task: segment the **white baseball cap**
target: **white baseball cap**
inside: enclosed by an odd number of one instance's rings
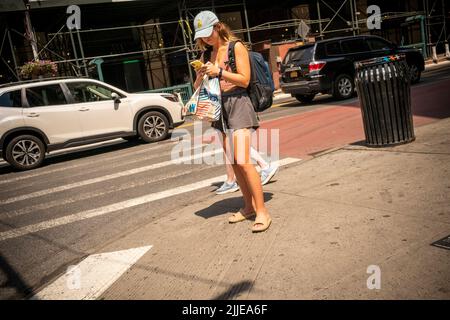
[[[203,11],[196,15],[194,19],[194,23],[195,33],[194,40],[195,40],[202,37],[208,37],[212,34],[214,25],[219,21],[218,17],[211,11]]]

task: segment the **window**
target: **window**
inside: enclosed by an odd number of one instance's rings
[[[373,38],[374,39],[369,39],[367,40],[372,51],[380,50],[390,50],[391,48],[391,44],[381,39]]]
[[[293,50],[289,51],[285,58],[284,64],[285,64],[296,61],[308,61],[313,59],[314,50],[314,46],[307,46],[305,47],[301,47],[298,49]]]
[[[325,45],[318,43],[317,45],[316,43],[315,55],[315,59],[321,59],[326,58]]]
[[[21,98],[21,91],[19,90],[14,90],[16,91],[7,92],[3,93],[0,97],[0,107],[22,107]]]
[[[342,54],[341,47],[339,42],[332,42],[326,44],[326,51],[327,55],[338,55]]]
[[[112,100],[111,95],[115,91],[103,86],[94,83],[80,82],[71,82],[66,84],[70,91],[76,103],[90,102],[101,101]],[[118,92],[117,95],[121,96]]]
[[[26,97],[30,107],[50,106],[55,105],[60,105],[68,103],[65,98],[64,94],[59,84],[54,84],[56,85],[51,85],[35,87],[31,87],[26,89]]]
[[[341,46],[343,53],[348,54],[364,52],[370,51],[370,49],[368,46],[367,42],[363,39],[354,39],[350,40],[345,40],[341,42]]]

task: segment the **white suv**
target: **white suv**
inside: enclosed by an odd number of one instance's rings
[[[0,152],[2,157],[14,167],[20,170],[34,169],[43,163],[46,153],[58,149],[82,145],[121,137],[128,140],[140,138],[146,142],[154,142],[162,140],[168,136],[169,130],[183,123],[182,104],[177,95],[162,93],[139,93],[131,94],[100,81],[82,78],[65,78],[67,79],[31,81],[0,86]]]

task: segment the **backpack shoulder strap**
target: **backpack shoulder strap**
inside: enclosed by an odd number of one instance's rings
[[[235,74],[237,71],[237,69],[235,61],[235,52],[234,48],[237,41],[233,41],[229,43],[228,50],[228,64],[231,68],[231,69]]]

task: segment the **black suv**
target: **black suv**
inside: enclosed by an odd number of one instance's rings
[[[318,41],[314,43],[296,47],[290,49],[282,62],[280,84],[282,91],[290,94],[301,102],[311,102],[317,93],[329,93],[338,99],[345,99],[351,97],[354,93],[354,62],[377,57],[401,53],[405,54],[411,73],[411,82],[416,84],[420,79],[421,73],[424,69],[424,60],[420,50],[402,48],[380,37],[367,35],[361,36],[344,37]]]

